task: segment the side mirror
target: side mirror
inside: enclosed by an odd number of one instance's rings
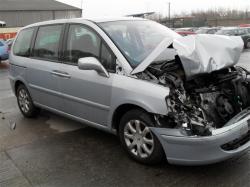
[[[97,72],[99,74],[105,77],[109,77],[109,75],[105,68],[102,65],[99,60],[94,57],[86,57],[84,58],[80,58],[78,61],[78,68],[81,70],[93,70]]]

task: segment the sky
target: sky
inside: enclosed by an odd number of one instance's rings
[[[121,16],[138,13],[146,12],[150,11],[159,12],[164,15],[168,15],[168,2],[172,3],[171,4],[171,15],[176,14],[183,12],[189,12],[192,10],[201,10],[218,8],[218,7],[239,9],[246,10],[250,10],[250,0],[150,0],[93,0],[58,0],[58,1],[78,7],[81,7],[81,1],[83,6],[83,16],[86,17],[117,16]]]

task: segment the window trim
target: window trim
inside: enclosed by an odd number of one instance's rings
[[[78,66],[78,63],[74,63],[69,61],[66,61],[65,58],[66,51],[68,39],[70,26],[72,25],[76,25],[84,27],[88,29],[98,36],[100,40],[99,58],[98,60],[100,61],[101,56],[101,52],[102,46],[104,43],[105,45],[111,54],[114,58],[114,62],[116,65],[116,61],[117,57],[116,56],[109,46],[106,42],[96,30],[89,26],[85,24],[81,23],[77,23],[71,22],[72,23],[67,23],[65,27],[65,30],[63,38],[62,49],[62,53],[61,60],[63,64],[66,64],[74,66]],[[111,73],[115,73],[116,71],[116,69],[112,70],[108,70],[107,68],[103,66],[106,70],[107,72]]]
[[[102,51],[103,47],[106,47],[108,51],[112,56],[112,61],[113,59],[116,64],[116,58],[114,54],[113,55],[113,51],[112,53],[110,49],[105,42],[101,41],[101,42],[100,46],[101,44],[100,49],[99,56],[100,60],[102,56]],[[112,69],[108,69],[103,66],[107,71],[111,73],[115,73],[116,72],[116,68],[115,67],[112,71]]]
[[[13,46],[13,55],[18,57],[29,58],[30,58],[33,50],[33,41],[37,31],[37,27],[35,26],[31,27],[29,27],[21,30],[18,34]],[[28,55],[26,56],[17,55],[14,51],[14,48],[16,44],[16,40],[17,41],[19,36],[21,32],[29,30],[29,29],[33,29],[33,32],[31,38],[30,45],[29,43],[30,47],[28,53]]]
[[[46,61],[57,63],[62,63],[61,58],[62,54],[62,50],[63,38],[65,30],[65,25],[67,24],[61,23],[57,23],[55,24],[49,24],[37,26],[35,33],[35,35],[32,42],[32,49],[30,54],[30,58],[32,59]],[[54,60],[45,58],[38,57],[34,56],[35,45],[36,43],[39,30],[42,27],[47,27],[49,26],[62,26],[62,29],[60,34],[58,51],[58,55],[57,59]]]

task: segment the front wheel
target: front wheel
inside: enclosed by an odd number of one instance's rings
[[[149,115],[145,112],[141,110],[131,110],[124,115],[121,120],[119,128],[119,132],[120,140],[125,151],[129,154],[131,158],[141,163],[148,164],[156,164],[161,162],[164,158],[164,152],[160,143],[156,136],[152,133],[149,127],[153,124],[151,119]]]
[[[18,105],[20,110],[25,117],[30,118],[34,117],[38,114],[39,110],[39,109],[34,106],[32,99],[27,89],[24,85],[20,85],[17,89],[17,91],[16,93]]]

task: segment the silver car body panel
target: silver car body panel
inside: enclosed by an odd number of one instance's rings
[[[191,35],[186,37],[182,37],[174,40],[173,46],[177,51],[177,53],[181,60],[186,76],[188,79],[193,76],[200,74],[206,73],[210,73],[217,70],[235,65],[239,60],[244,44],[242,38],[237,36],[225,36],[217,35],[201,34],[196,35]]]
[[[108,124],[112,125],[112,117],[114,112],[118,107],[123,105],[126,104],[130,104],[138,106],[151,113],[156,114],[167,115],[168,111],[166,103],[166,97],[169,96],[170,89],[167,87],[161,86],[150,82],[137,79],[132,77],[128,77],[121,75],[115,74],[114,77],[112,88],[111,107],[109,118],[109,122]]]
[[[21,81],[29,90],[36,105],[40,107],[57,113],[97,128],[113,133],[116,132],[112,125],[113,115],[118,107],[129,104],[138,106],[152,114],[163,115],[168,115],[168,110],[166,102],[166,98],[170,93],[170,89],[166,87],[147,81],[138,79],[134,76],[130,74],[133,70],[126,59],[106,34],[96,25],[95,21],[91,21],[82,19],[73,19],[69,20],[59,20],[33,24],[25,28],[43,25],[62,23],[78,23],[87,25],[96,31],[106,42],[117,58],[117,66],[122,67],[122,71],[115,73],[109,73],[109,77],[103,77],[94,71],[86,70],[79,70],[77,66],[34,59],[30,58],[15,56],[11,50],[10,56],[10,73],[9,77],[13,91],[15,91],[15,85],[17,81]],[[247,130],[246,121],[249,120],[250,112],[245,112],[228,123],[225,127],[214,132],[213,136],[203,137],[193,137],[183,136],[179,130],[153,127],[151,128],[153,132],[159,139],[165,151],[166,156],[170,163],[179,164],[205,164],[220,161],[242,153],[250,146],[249,142],[236,150],[230,151],[224,151],[219,147],[228,141],[234,140],[242,135]],[[53,70],[69,73],[67,77],[57,77],[52,74]],[[168,47],[160,47],[159,51],[155,51],[154,57]],[[146,66],[141,66],[140,70],[145,70]],[[124,20],[138,20],[131,18],[127,18]],[[168,45],[170,40],[163,43]],[[227,55],[227,51],[224,51],[223,55]],[[231,51],[231,46],[226,50]]]

